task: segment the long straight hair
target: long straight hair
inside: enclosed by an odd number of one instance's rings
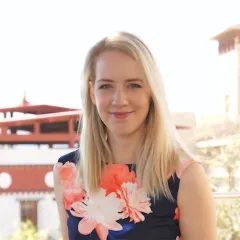
[[[124,32],[119,32],[114,35],[103,39],[91,48],[86,58],[83,73],[82,93],[81,94],[83,107],[81,123],[80,152],[81,157],[79,167],[78,174],[83,180],[86,191],[91,193],[98,190],[101,179],[101,172],[106,163],[112,161],[112,155],[110,147],[105,138],[106,134],[106,127],[100,118],[95,105],[92,102],[90,96],[90,82],[95,83],[95,67],[99,56],[106,51],[119,51],[124,53],[131,57],[140,64],[145,74],[146,80],[151,92],[151,102],[149,112],[147,117],[146,134],[142,140],[136,166],[136,172],[138,177],[138,181],[146,190],[150,196],[154,198],[164,196],[169,199],[173,199],[168,185],[168,177],[174,172],[180,161],[180,152],[189,153],[183,142],[179,137],[172,120],[172,118],[167,106],[164,88],[158,68],[153,56],[147,46],[136,36],[132,34]]]

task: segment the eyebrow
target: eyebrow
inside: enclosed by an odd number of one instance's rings
[[[129,82],[143,82],[143,80],[138,78],[129,78],[131,79],[127,79],[124,81]],[[111,83],[115,81],[113,79],[109,79],[101,78],[102,79],[98,79],[97,82],[107,82]]]

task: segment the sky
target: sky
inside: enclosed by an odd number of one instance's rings
[[[179,1],[163,0],[130,0],[115,1],[105,0],[66,1],[57,0],[27,1],[1,0],[0,5],[0,107],[20,105],[25,89],[28,101],[34,104],[48,104],[79,108],[81,106],[80,99],[80,85],[82,69],[85,56],[90,47],[103,37],[117,31],[128,31],[137,35],[149,46],[157,60],[158,65],[162,73],[170,110],[174,112],[210,112],[219,110],[219,102],[223,101],[222,96],[223,87],[218,84],[217,73],[219,69],[217,64],[218,58],[217,43],[210,39],[217,33],[232,25],[240,23],[240,1],[211,0],[207,1],[185,0]]]

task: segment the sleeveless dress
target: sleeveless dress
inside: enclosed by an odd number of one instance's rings
[[[59,167],[59,171],[63,186],[64,192],[64,202],[65,208],[68,214],[67,224],[69,237],[69,240],[146,240],[181,240],[181,235],[179,225],[179,212],[177,204],[177,198],[181,174],[186,167],[196,162],[192,160],[184,163],[169,179],[168,183],[174,202],[163,197],[154,201],[148,197],[143,188],[137,186],[134,166],[125,164],[108,164],[104,170],[100,187],[101,191],[95,195],[89,196],[84,190],[84,186],[80,184],[77,187],[74,181],[76,174],[76,165],[80,157],[79,149],[58,158],[58,162],[63,164]]]

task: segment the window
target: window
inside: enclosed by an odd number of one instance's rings
[[[21,221],[23,222],[27,220],[27,219],[33,222],[34,225],[37,226],[37,201],[22,201],[20,202],[21,208]]]

